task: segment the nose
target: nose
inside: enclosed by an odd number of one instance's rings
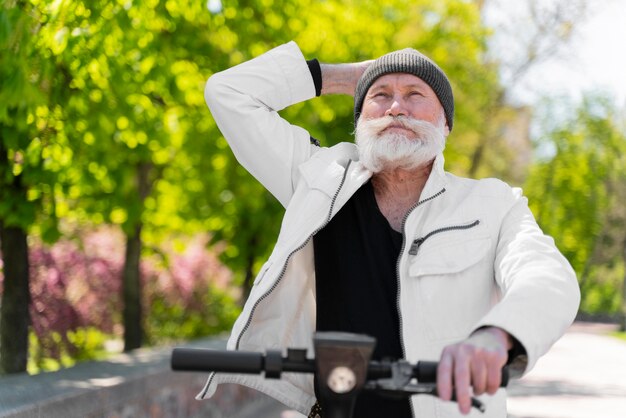
[[[403,102],[402,98],[394,95],[391,101],[390,101],[388,109],[385,112],[385,116],[391,116],[395,117],[400,116],[407,116],[407,110]]]

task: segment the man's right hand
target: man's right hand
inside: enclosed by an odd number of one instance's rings
[[[353,96],[359,79],[363,73],[371,64],[374,60],[353,63],[333,64],[320,63],[322,78],[322,87],[321,94],[345,94]]]
[[[437,390],[441,399],[449,402],[454,391],[460,412],[467,415],[471,410],[471,395],[493,394],[499,389],[501,381],[501,369],[507,363],[508,351],[513,347],[512,337],[504,330],[494,327],[486,327],[475,331],[472,335],[462,342],[445,347],[440,358],[437,376]]]

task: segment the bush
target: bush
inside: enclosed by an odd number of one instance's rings
[[[231,285],[231,272],[219,262],[216,254],[206,251],[208,236],[198,236],[182,244],[174,242],[165,247],[162,253],[146,259],[143,265],[143,276],[145,293],[146,335],[149,344],[154,344],[192,339],[225,331],[231,327],[240,310],[236,301],[240,295]]]
[[[32,335],[30,347],[31,369],[37,367],[43,370],[48,370],[70,365],[77,359],[95,359],[101,357],[102,347],[93,341],[101,341],[100,334],[113,335],[118,331],[121,315],[121,274],[123,262],[123,245],[119,245],[119,238],[114,230],[104,229],[87,233],[74,240],[64,239],[51,246],[39,243],[30,246],[30,275]]]
[[[72,365],[75,361],[99,359],[107,354],[106,345],[111,340],[119,339],[122,335],[121,312],[121,276],[124,260],[124,236],[118,229],[108,227],[77,234],[74,239],[63,239],[50,246],[37,242],[30,244],[31,294],[31,307],[32,329],[30,339],[29,372],[52,370]],[[143,303],[147,343],[152,344],[190,339],[213,334],[230,328],[239,311],[236,301],[239,293],[231,285],[231,272],[219,262],[216,252],[207,249],[208,236],[198,236],[193,238],[168,240],[162,248],[153,249],[142,259]]]
[[[622,297],[620,289],[625,276],[625,267],[623,262],[619,261],[616,263],[609,263],[592,267],[587,280],[583,285],[581,289],[582,295],[580,310],[583,312],[597,314],[616,314],[620,312]]]
[[[73,365],[78,361],[93,360],[97,360],[105,358],[109,353],[106,348],[107,341],[111,340],[112,336],[92,327],[80,327],[75,330],[69,330],[64,336],[54,330],[47,334],[43,340],[48,343],[47,349],[41,346],[42,339],[32,331],[29,336],[29,356],[27,369],[28,373],[33,374],[48,371],[54,371],[64,367],[69,367]],[[52,342],[54,345],[54,358],[50,353],[49,348]]]

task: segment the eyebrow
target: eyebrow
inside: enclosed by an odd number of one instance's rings
[[[423,85],[416,83],[412,83],[401,87],[408,88],[416,88],[423,89],[424,87]],[[378,89],[387,88],[390,86],[387,82],[383,84],[374,85],[370,88],[373,90]]]

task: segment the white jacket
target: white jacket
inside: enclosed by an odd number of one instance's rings
[[[406,218],[403,231],[404,243],[398,264],[398,301],[402,342],[408,361],[437,360],[445,346],[463,339],[481,326],[500,326],[520,341],[528,354],[526,372],[564,332],[574,319],[579,301],[579,289],[574,271],[555,246],[553,240],[540,230],[520,191],[494,179],[474,180],[460,178],[445,172],[441,154],[436,160],[419,202]],[[311,336],[315,329],[315,279],[312,236],[324,226],[372,174],[359,163],[357,148],[353,143],[342,143],[326,149],[312,145],[307,131],[282,119],[276,112],[288,106],[315,97],[314,84],[305,60],[296,44],[292,42],[274,49],[252,60],[212,76],[207,83],[205,97],[213,116],[240,163],[262,183],[286,208],[279,236],[272,254],[257,276],[249,298],[232,331],[227,348],[234,350],[262,351],[290,347],[311,348]],[[253,376],[220,374],[212,374],[198,399],[211,396],[219,382],[233,382],[253,387],[306,414],[315,401],[311,376],[287,374],[279,381]],[[412,396],[414,415],[421,417],[460,417],[456,404],[442,402],[432,396]],[[481,396],[487,407],[486,415],[473,411],[471,416],[506,417],[505,390],[500,390],[495,396]],[[439,228],[418,249],[412,242]],[[465,229],[444,230],[452,225]]]

